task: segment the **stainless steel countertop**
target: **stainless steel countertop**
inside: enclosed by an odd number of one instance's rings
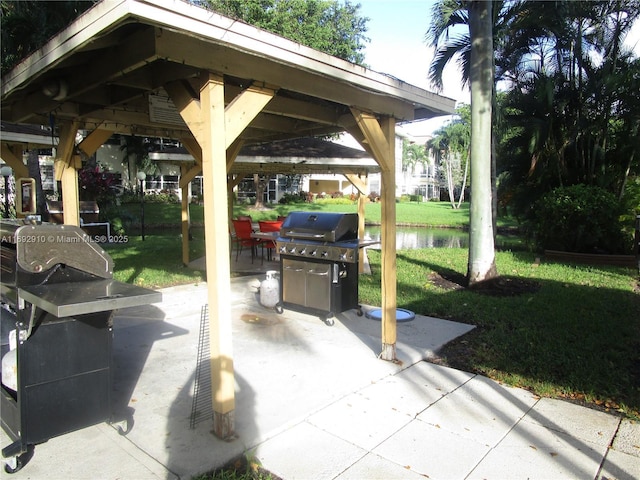
[[[99,280],[28,286],[18,289],[19,296],[28,302],[58,317],[64,317],[144,305],[162,302],[162,293],[145,288],[120,282],[110,279],[99,279]]]

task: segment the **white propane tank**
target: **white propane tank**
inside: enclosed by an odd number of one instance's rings
[[[17,391],[17,356],[16,331],[12,330],[9,334],[9,338],[10,350],[3,356],[1,361],[2,377],[2,384],[6,387],[14,391]]]
[[[279,303],[279,283],[275,276],[276,276],[276,271],[272,270],[266,272],[266,278],[260,283],[260,302],[264,307],[273,308]]]

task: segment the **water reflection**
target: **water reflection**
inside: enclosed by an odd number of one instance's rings
[[[468,232],[457,229],[453,229],[414,227],[397,227],[396,232],[396,250],[409,249],[438,248],[468,248]],[[381,241],[381,228],[369,226],[365,228],[365,240]],[[370,248],[381,248],[379,243]]]

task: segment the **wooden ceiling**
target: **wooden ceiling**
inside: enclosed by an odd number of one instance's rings
[[[18,123],[49,125],[69,120],[77,121],[86,130],[102,129],[120,133],[181,139],[193,137],[164,89],[176,84],[197,96],[202,76],[211,72],[224,75],[226,102],[230,102],[248,87],[274,90],[276,94],[242,133],[241,138],[246,145],[293,138],[328,135],[353,129],[355,124],[351,111],[352,107],[380,116],[390,116],[401,122],[449,114],[454,110],[455,102],[392,78],[308,48],[245,24],[182,2],[159,0],[110,0],[96,5],[4,77],[1,89],[1,112],[3,120]]]

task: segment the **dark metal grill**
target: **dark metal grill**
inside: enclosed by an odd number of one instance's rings
[[[78,227],[65,225],[35,224],[3,220],[1,224],[2,245],[0,251],[2,277],[0,285],[3,365],[0,401],[2,427],[13,442],[1,451],[7,463],[7,471],[17,471],[26,463],[35,445],[56,436],[112,419],[111,402],[111,381],[112,317],[114,309],[143,305],[161,301],[161,293],[112,280],[113,260]],[[14,354],[17,360],[5,372],[5,358]],[[7,337],[15,333],[15,345],[11,345]]]
[[[362,311],[358,301],[358,214],[291,212],[283,223],[279,237],[276,242],[280,258],[280,308],[285,307],[309,311],[321,315],[327,324],[333,325],[333,315],[356,307],[360,316]]]

